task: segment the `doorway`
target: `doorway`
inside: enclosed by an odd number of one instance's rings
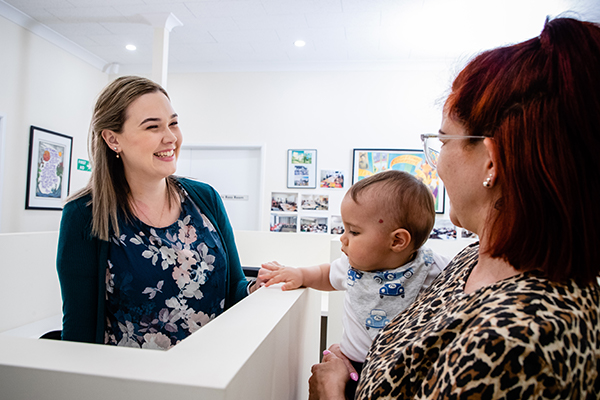
[[[231,223],[234,230],[260,230],[262,215],[264,172],[264,146],[260,145],[253,146],[201,145],[183,145],[178,159],[177,175],[193,178],[209,184],[217,190],[222,198]]]

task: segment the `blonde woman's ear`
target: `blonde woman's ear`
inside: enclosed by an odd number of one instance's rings
[[[115,132],[114,132],[110,130],[103,130],[101,134],[105,142],[109,147],[109,148],[114,149],[116,145],[117,147],[119,142]]]

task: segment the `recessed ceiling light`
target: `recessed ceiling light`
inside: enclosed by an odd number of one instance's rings
[[[306,42],[302,40],[298,40],[294,42],[294,45],[297,47],[304,47],[306,44]]]
[[[132,44],[128,44],[127,46],[126,44],[126,49],[130,51],[134,51],[138,48],[136,46]]]

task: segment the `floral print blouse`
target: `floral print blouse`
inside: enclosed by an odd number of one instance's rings
[[[121,235],[113,237],[110,245],[106,281],[106,313],[105,344],[167,350],[215,318],[223,312],[226,293],[225,253],[217,232],[212,224],[185,193],[181,206],[181,213],[177,222],[165,228],[154,228],[135,218],[121,227]]]

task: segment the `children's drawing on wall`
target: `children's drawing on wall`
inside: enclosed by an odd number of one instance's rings
[[[336,234],[340,235],[344,233],[345,231],[341,216],[337,215],[335,215],[330,217],[330,233],[332,234]]]
[[[355,183],[364,178],[389,169],[404,171],[409,173],[415,176],[429,187],[432,193],[434,200],[436,213],[440,214],[444,214],[445,196],[445,189],[443,183],[437,174],[437,171],[430,166],[426,161],[423,150],[365,149],[354,149],[353,168],[352,182]]]
[[[37,162],[37,182],[35,195],[38,197],[61,198],[62,190],[61,184],[63,180],[63,174],[64,164],[63,159],[65,151],[63,146],[45,142],[40,140],[39,145],[39,154]]]
[[[275,232],[297,232],[297,215],[286,215],[276,214],[272,213],[270,220],[270,231]]]
[[[344,188],[344,175],[345,175],[343,171],[327,170],[321,170],[320,181],[320,188]]]
[[[301,194],[301,210],[323,211],[327,211],[329,208],[329,197],[330,196],[326,195]]]
[[[28,167],[28,180],[26,198],[26,209],[51,209],[60,210],[69,192],[72,145],[73,138],[62,134],[37,127],[30,126],[30,143]]]
[[[288,150],[287,185],[288,188],[316,188],[316,161],[316,150],[305,150],[291,149]]]
[[[274,211],[297,212],[297,203],[298,193],[280,193],[272,192],[271,199],[271,210]]]
[[[300,232],[313,233],[328,233],[328,217],[304,216],[300,216]]]
[[[436,219],[433,229],[429,237],[430,239],[453,240],[457,240],[457,229],[449,219]]]

